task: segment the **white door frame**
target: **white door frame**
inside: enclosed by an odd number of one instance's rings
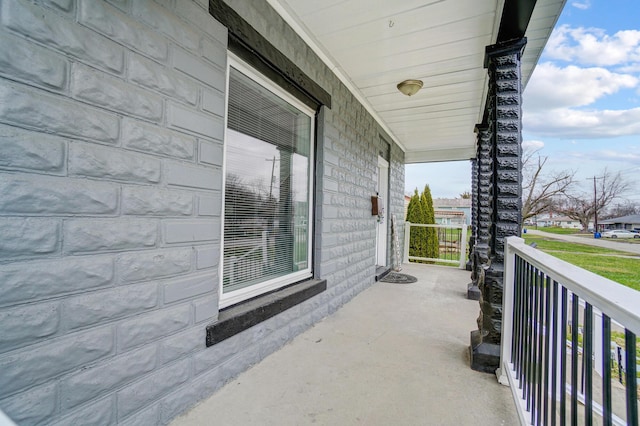
[[[380,206],[383,210],[383,219],[378,222],[376,228],[376,266],[386,267],[388,263],[388,210],[389,188],[389,162],[382,157],[378,155],[378,173],[376,187],[378,194]]]

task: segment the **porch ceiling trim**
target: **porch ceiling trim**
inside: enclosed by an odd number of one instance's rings
[[[432,150],[419,152],[415,151],[405,153],[405,164],[409,164],[433,162],[457,161],[463,159],[469,160],[476,157],[476,151],[475,147],[471,147],[465,146],[466,147],[461,147],[438,150]]]

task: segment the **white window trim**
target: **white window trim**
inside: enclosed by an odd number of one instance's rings
[[[315,177],[315,111],[288,93],[283,89],[251,67],[231,52],[228,52],[226,71],[225,106],[222,181],[222,188],[220,260],[218,269],[219,285],[219,309],[224,308],[260,295],[312,277],[312,253],[314,234],[314,225],[313,215],[314,207],[314,196],[313,192]],[[227,293],[223,293],[224,265],[224,234],[225,212],[226,173],[227,163],[227,138],[229,82],[230,70],[231,66],[251,78],[256,82],[309,116],[311,120],[310,133],[311,145],[309,151],[309,183],[308,187],[309,201],[309,214],[308,258],[308,265],[306,269],[291,274],[246,287]]]

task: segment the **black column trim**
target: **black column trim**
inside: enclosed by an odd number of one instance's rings
[[[527,37],[522,37],[522,38],[510,40],[502,42],[497,43],[493,45],[486,46],[485,49],[484,68],[488,68],[491,58],[498,56],[502,56],[511,52],[519,51],[518,54],[519,54],[518,58],[519,60],[525,47],[527,43]]]
[[[525,34],[533,12],[538,0],[506,0],[504,4],[497,39],[498,43],[523,37]]]
[[[300,95],[311,99],[317,104],[313,107],[316,111],[319,105],[324,105],[331,109],[331,95],[306,74],[288,58],[278,50],[235,11],[221,0],[209,0],[209,12],[214,18],[227,27],[229,34],[229,49],[273,80],[286,90],[293,94],[299,99],[309,106],[309,99],[301,99]]]
[[[327,285],[326,280],[308,280],[256,298],[231,307],[222,311],[219,315],[218,322],[206,327],[206,346],[209,347],[252,327],[326,290]]]

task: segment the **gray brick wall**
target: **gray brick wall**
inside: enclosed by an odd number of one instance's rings
[[[390,149],[390,211],[403,218],[404,154],[395,144],[385,147],[376,122],[336,78],[265,2],[229,1],[230,5],[332,96],[333,109],[323,109],[319,122],[314,273],[328,282],[327,291],[211,348],[205,348],[205,326],[217,320],[221,226],[222,166],[227,32],[207,12],[208,1],[96,0],[13,0],[0,2],[0,228],[0,408],[20,424],[164,424],[344,304],[374,281],[376,219],[370,215],[370,196],[374,194],[378,151]]]

